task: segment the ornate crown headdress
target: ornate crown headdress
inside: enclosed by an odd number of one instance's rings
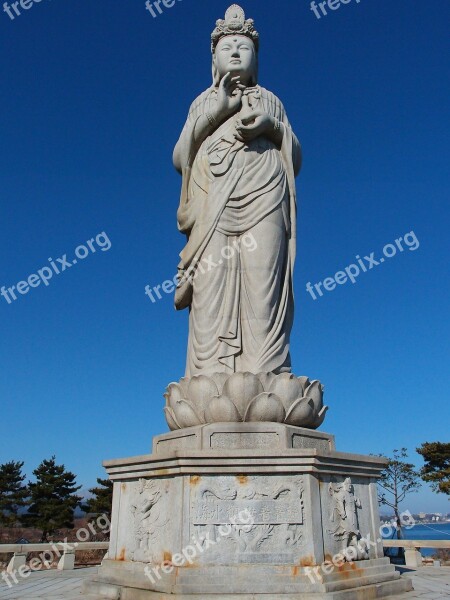
[[[217,45],[220,39],[226,36],[235,35],[242,35],[251,39],[255,45],[256,51],[258,51],[259,45],[259,35],[254,26],[254,19],[246,19],[244,10],[238,4],[234,4],[227,9],[225,16],[225,20],[221,19],[217,20],[216,27],[211,36],[212,42],[212,52],[214,53]]]

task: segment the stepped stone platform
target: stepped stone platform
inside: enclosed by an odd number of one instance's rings
[[[96,568],[87,568],[67,572],[49,571],[30,574],[29,578],[21,580],[18,584],[10,588],[2,581],[0,581],[0,600],[103,600],[104,597],[96,595],[88,595],[82,592],[82,583],[98,573]],[[413,581],[414,591],[391,597],[391,600],[442,600],[450,598],[450,567],[424,567],[413,571],[407,570],[401,577],[406,576]],[[221,600],[218,595],[215,600]]]

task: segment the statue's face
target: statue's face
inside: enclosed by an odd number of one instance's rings
[[[255,77],[256,69],[256,52],[254,44],[248,37],[240,35],[234,36],[227,36],[221,39],[216,47],[215,56],[215,65],[221,80],[229,71],[234,76],[240,75],[242,83],[247,84]]]

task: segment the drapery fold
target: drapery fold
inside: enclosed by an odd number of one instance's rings
[[[300,165],[300,149],[281,102],[270,92],[258,86],[249,91],[252,108],[266,112],[283,123],[283,139],[281,150],[269,139],[261,137],[248,144],[235,139],[237,114],[230,118],[205,140],[184,173],[184,191],[178,212],[178,228],[188,236],[187,243],[180,255],[179,271],[181,279],[176,297],[179,307],[190,304],[190,321],[186,376],[219,372],[249,371],[253,373],[290,371],[289,341],[293,318],[293,299],[292,278],[295,259],[296,215],[295,177]],[[213,108],[217,93],[213,87],[200,96],[191,108],[186,128]],[[208,258],[208,269],[204,268],[204,259]]]

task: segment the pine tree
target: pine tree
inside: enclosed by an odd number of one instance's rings
[[[397,527],[397,538],[402,539],[402,523],[400,513],[400,505],[408,494],[418,491],[421,485],[419,474],[412,463],[408,463],[402,460],[408,456],[406,447],[399,450],[393,450],[393,458],[388,458],[388,463],[381,475],[378,483],[381,490],[379,494],[379,501],[381,505],[386,505],[393,509],[395,516]]]
[[[29,483],[30,497],[30,505],[26,520],[27,525],[42,530],[41,542],[48,542],[48,536],[54,533],[57,529],[74,527],[74,511],[83,498],[75,494],[82,487],[76,485],[76,476],[71,471],[66,471],[64,465],[57,465],[55,455],[49,460],[44,460],[33,473],[37,479],[35,483]]]
[[[425,464],[421,471],[421,475],[423,480],[430,483],[433,490],[438,493],[442,493],[450,495],[450,443],[434,442],[426,442],[416,451],[423,457]]]
[[[10,527],[19,523],[19,512],[21,508],[25,507],[27,503],[28,491],[27,487],[23,485],[26,476],[22,474],[23,462],[18,462],[12,461],[7,463],[0,465],[0,524],[4,526]]]
[[[110,480],[106,480],[99,478],[97,478],[98,487],[91,488],[89,491],[94,496],[88,499],[82,506],[82,509],[87,513],[95,515],[97,517],[100,515],[106,515],[110,521],[111,519],[113,488],[113,482]]]

